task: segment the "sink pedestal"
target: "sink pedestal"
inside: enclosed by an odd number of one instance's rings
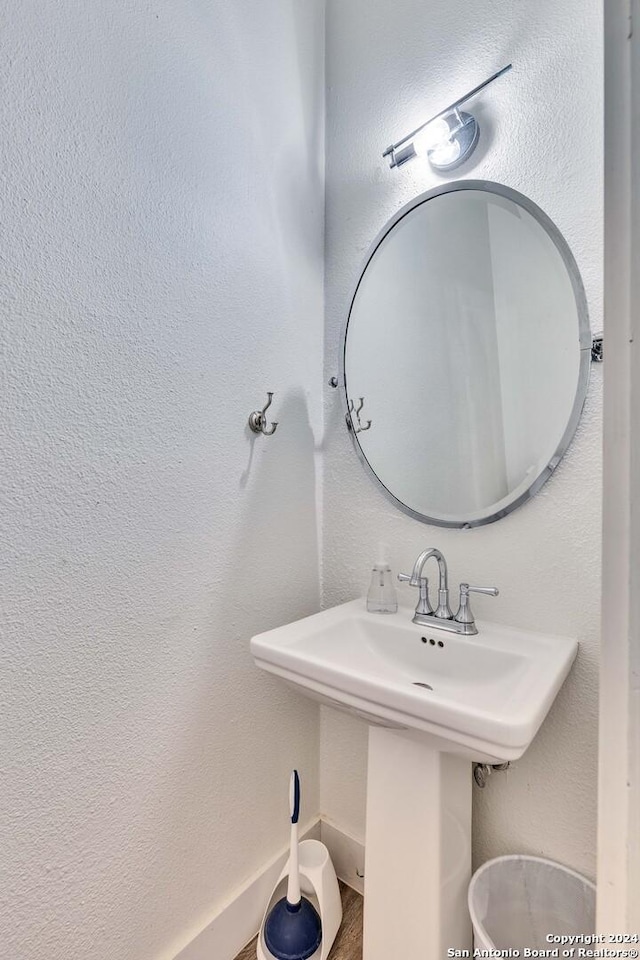
[[[472,933],[467,904],[467,890],[471,875],[471,806],[472,768],[469,760],[437,751],[425,741],[414,740],[400,732],[377,726],[369,726],[364,917],[364,960],[444,960],[448,948],[472,949]]]

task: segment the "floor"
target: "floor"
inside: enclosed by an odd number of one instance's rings
[[[362,960],[362,928],[363,900],[362,896],[344,884],[340,883],[343,911],[343,921],[329,956],[329,960]],[[256,937],[238,954],[235,960],[256,960]]]

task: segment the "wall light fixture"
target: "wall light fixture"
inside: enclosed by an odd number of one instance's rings
[[[432,167],[440,171],[448,171],[460,165],[471,155],[477,144],[479,137],[479,126],[472,114],[460,110],[461,106],[502,75],[512,69],[512,64],[509,64],[493,75],[385,150],[382,157],[390,157],[390,168],[399,167],[416,156],[426,155]]]

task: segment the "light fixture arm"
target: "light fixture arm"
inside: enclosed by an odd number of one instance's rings
[[[391,156],[391,168],[397,165],[394,155],[396,151],[406,143],[414,139],[417,134],[434,121],[455,111],[465,103],[494,81],[512,69],[512,64],[508,64],[444,109],[430,118],[410,133],[406,135],[398,141],[386,148],[382,156],[385,157]]]

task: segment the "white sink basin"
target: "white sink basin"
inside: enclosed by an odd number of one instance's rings
[[[251,651],[258,666],[301,688],[308,695],[365,717],[369,722],[405,729],[410,735],[428,739],[434,748],[488,763],[518,759],[532,742],[572,665],[578,645],[574,639],[545,635],[487,622],[478,622],[479,635],[464,637],[412,624],[413,610],[401,607],[396,615],[369,614],[362,598],[258,635],[251,639]]]

